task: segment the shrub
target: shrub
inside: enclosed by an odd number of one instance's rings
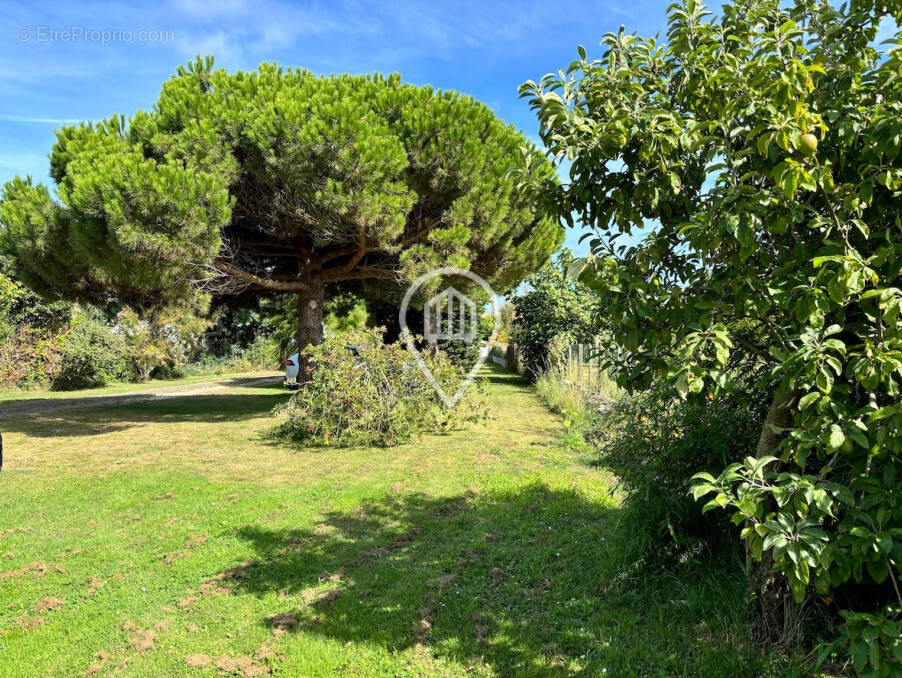
[[[175,307],[167,307],[154,310],[142,317],[132,309],[127,308],[120,312],[117,319],[125,338],[138,380],[144,380],[150,377],[152,372],[159,369],[170,371],[185,363],[197,345],[202,334],[210,326],[210,321],[199,317],[187,309]]]
[[[275,342],[271,338],[259,337],[245,348],[237,352],[233,360],[236,369],[243,370],[256,370],[271,369],[281,363]]]
[[[12,275],[12,261],[8,258],[0,256],[0,388],[47,388],[57,367],[62,337],[69,322],[72,305],[64,302],[47,302],[32,292]]]
[[[902,165],[900,153],[902,3],[866,0],[844,3],[745,0],[726,3],[715,18],[698,2],[675,3],[668,9],[666,41],[623,32],[606,34],[597,58],[579,47],[579,62],[520,88],[540,119],[540,136],[569,182],[543,182],[546,202],[567,223],[579,221],[593,233],[587,241],[593,255],[570,270],[599,293],[611,335],[621,349],[613,366],[622,384],[647,385],[666,377],[683,396],[735,389],[730,378],[746,365],[761,366],[758,386],[768,391],[770,404],[757,446],[738,464],[697,474],[694,496],[731,514],[762,583],[756,600],[770,599],[762,625],[774,641],[789,641],[784,611],[809,599],[830,598],[837,626],[847,624],[838,656],[862,675],[902,676],[902,585],[902,501],[897,480],[902,476],[902,291],[899,287],[899,226],[902,222]]]
[[[69,324],[74,307],[70,302],[60,301],[49,301],[38,295],[17,279],[14,273],[15,263],[11,258],[0,255],[0,338],[11,332],[13,328],[28,327],[48,333],[58,334],[63,332]]]
[[[0,340],[6,339],[13,332],[13,325],[9,317],[9,312],[18,295],[20,287],[16,282],[0,273]]]
[[[24,326],[11,329],[0,344],[0,388],[33,389],[48,388],[60,362],[62,336],[29,326]]]
[[[326,332],[341,333],[356,330],[364,330],[367,326],[369,315],[366,304],[363,299],[347,294],[340,294],[325,301],[323,309],[324,313],[323,324]]]
[[[767,406],[767,394],[751,387],[683,400],[670,386],[658,386],[617,403],[595,422],[589,437],[599,448],[601,464],[610,469],[619,477],[626,492],[625,507],[635,528],[637,550],[641,552],[658,551],[663,554],[674,545],[685,547],[704,541],[713,544],[722,536],[732,537],[727,516],[702,515],[702,510],[689,493],[693,475],[700,469],[721,469],[755,450]]]
[[[254,371],[280,368],[281,359],[277,351],[277,344],[273,338],[260,336],[246,347],[232,345],[226,355],[219,355],[207,353],[202,354],[199,358],[188,363],[176,365],[165,369],[157,368],[154,374],[165,378],[179,378],[189,376],[213,375],[234,372]]]
[[[209,315],[209,326],[203,333],[190,357],[192,362],[199,362],[211,359],[231,359],[236,355],[248,349],[262,338],[269,338],[274,332],[272,316],[274,309],[271,300],[262,300],[257,308],[237,308],[224,304],[215,307]]]
[[[569,251],[564,250],[556,259],[526,281],[528,291],[514,298],[516,315],[513,319],[513,340],[519,345],[524,371],[533,381],[555,360],[549,351],[556,339],[558,346],[568,346],[572,343],[591,343],[597,331],[596,319],[598,310],[598,297],[581,283],[567,278],[566,271],[573,258]]]
[[[473,342],[469,343],[459,340],[444,340],[437,343],[438,347],[441,352],[452,364],[461,369],[464,373],[468,373],[478,361],[481,347],[479,342]]]
[[[297,441],[334,446],[370,445],[391,446],[408,441],[420,434],[445,432],[483,418],[481,385],[473,384],[453,409],[446,408],[407,350],[401,344],[382,345],[382,328],[328,336],[322,345],[306,349],[314,367],[311,379],[284,407],[287,420],[276,429],[277,434]],[[423,355],[436,379],[450,396],[462,379],[462,371],[441,354],[434,356]]]
[[[130,353],[124,336],[117,333],[92,313],[81,311],[76,314],[68,332],[63,338],[58,368],[52,379],[52,387],[57,390],[66,390],[101,386],[111,381],[129,379],[135,377],[130,358]]]
[[[505,302],[500,309],[500,315],[501,325],[497,339],[498,342],[509,343],[511,339],[513,326],[516,315],[516,310],[514,304],[510,302]]]

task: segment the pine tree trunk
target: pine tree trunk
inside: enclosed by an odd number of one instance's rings
[[[323,340],[323,314],[324,288],[321,283],[311,283],[311,288],[309,292],[300,292],[298,298],[298,319],[297,340],[299,351],[299,370],[297,380],[302,384],[310,380],[312,372],[312,365],[305,353],[306,347],[320,345]]]

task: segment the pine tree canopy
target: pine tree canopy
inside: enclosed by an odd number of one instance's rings
[[[516,129],[501,122],[487,106],[458,93],[404,84],[399,76],[317,75],[264,63],[254,72],[215,70],[209,56],[177,70],[150,111],[60,128],[50,156],[50,172],[56,191],[18,177],[5,185],[0,203],[0,251],[14,256],[22,280],[45,295],[100,302],[116,300],[137,305],[205,300],[210,296],[292,293],[315,308],[327,285],[354,286],[365,294],[401,297],[407,282],[438,266],[455,266],[476,272],[502,293],[539,268],[563,240],[563,229],[514,186],[510,170],[527,171],[541,181],[555,173]],[[302,345],[317,342],[317,336],[300,337]]]

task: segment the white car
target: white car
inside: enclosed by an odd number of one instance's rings
[[[299,369],[299,353],[296,352],[284,361],[285,367],[285,380],[290,381],[297,380]]]

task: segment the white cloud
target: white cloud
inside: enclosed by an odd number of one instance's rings
[[[240,42],[236,42],[233,36],[223,31],[207,33],[198,30],[197,32],[183,32],[178,34],[176,44],[183,59],[192,59],[197,55],[203,56],[212,55],[216,57],[219,66],[236,67],[243,65],[243,55],[244,51],[241,47]]]
[[[71,119],[44,117],[21,116],[7,115],[0,115],[0,120],[8,122],[15,122],[56,125],[71,124],[76,124],[81,121],[78,119]]]

